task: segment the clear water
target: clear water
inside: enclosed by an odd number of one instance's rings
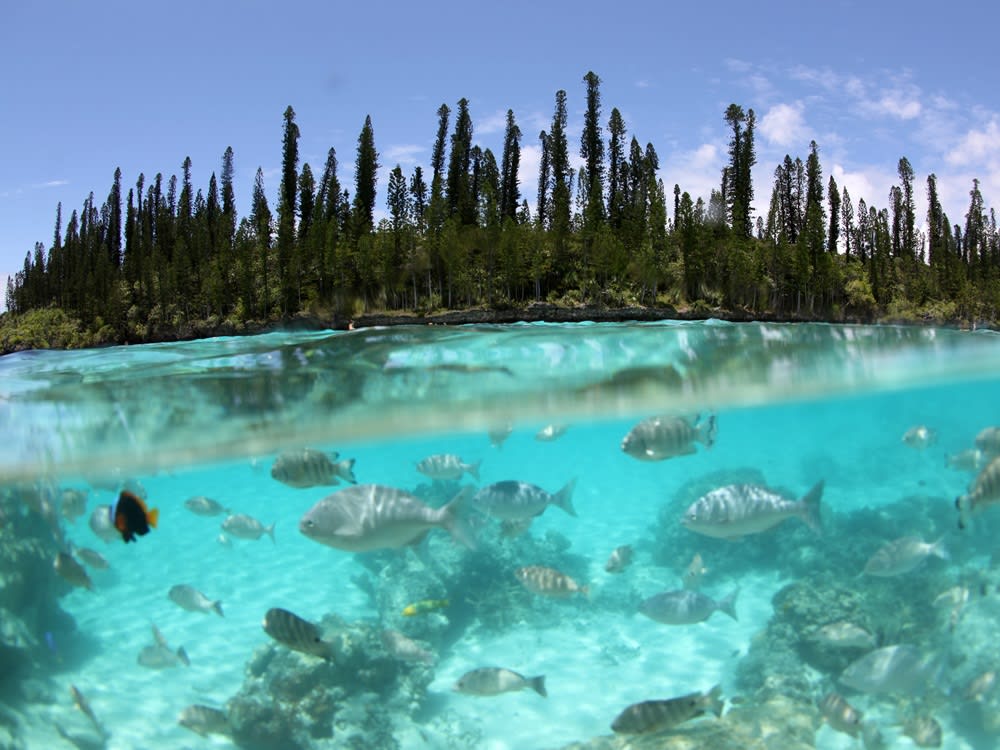
[[[514,748],[609,747],[610,723],[628,704],[722,686],[724,698],[740,697],[721,721],[699,719],[630,747],[673,747],[697,737],[704,747],[794,747],[794,737],[824,748],[858,747],[859,741],[820,722],[816,701],[837,689],[900,748],[910,744],[902,724],[916,716],[932,717],[943,727],[944,748],[992,748],[1000,736],[1000,690],[969,700],[964,694],[971,679],[1000,665],[994,636],[1000,605],[993,555],[1000,516],[986,512],[961,533],[953,504],[975,475],[946,467],[945,456],[970,447],[981,428],[1000,424],[1000,338],[991,333],[915,328],[709,323],[436,327],[284,334],[79,352],[33,352],[0,359],[2,523],[0,747],[369,747]],[[334,488],[293,489],[269,477],[276,453],[306,445],[354,458],[357,481],[403,488],[439,505],[460,485],[436,485],[414,469],[430,453],[454,453],[482,464],[478,484],[520,479],[554,492],[575,477],[576,518],[549,508],[522,537],[503,538],[493,522],[470,517],[479,541],[468,553],[436,530],[415,550],[354,555],[316,544],[297,532],[299,516]],[[680,526],[682,510],[701,493],[730,482],[757,480],[797,498],[822,478],[825,534],[816,536],[794,518],[738,543],[701,537]],[[375,645],[358,657],[388,669],[383,677],[335,675],[336,668],[278,646],[261,628],[262,615],[276,606],[316,622],[334,614],[357,642],[388,626],[423,641],[438,657],[432,668],[395,664]],[[807,635],[845,607],[885,645],[908,643],[941,666],[915,694],[864,694],[836,682],[841,670],[865,651],[815,650]],[[666,412],[716,414],[719,434],[713,448],[659,462],[639,462],[619,450],[622,437],[640,418]],[[717,599],[738,587],[737,622],[719,613],[697,625],[661,625],[637,613],[641,599],[680,585],[694,551],[706,561],[702,592]],[[93,507],[112,501],[122,481],[139,481],[160,513],[160,526],[134,544],[101,542],[86,524]],[[944,542],[950,554],[893,579],[858,575],[880,544],[908,534]],[[461,674],[483,665],[547,676],[548,699],[527,690],[493,697],[470,697],[450,690]],[[191,515],[182,502],[201,494],[275,526],[275,539],[218,541],[221,519]],[[559,600],[527,594],[512,575],[517,566],[555,566],[591,588],[590,596]],[[51,569],[61,538],[102,552],[111,568],[91,572],[95,591],[70,587]],[[39,487],[88,489],[87,514],[52,529],[26,499]],[[193,703],[227,710],[245,724],[232,736],[199,737],[176,723],[180,711]],[[191,666],[155,671],[136,663],[153,624],[190,655]],[[225,618],[184,611],[167,598],[168,589],[182,582],[224,602]],[[632,543],[635,562],[618,577],[603,570],[612,548]],[[415,600],[448,597],[450,607],[417,618],[403,618],[401,608]],[[939,594],[960,583],[973,592],[960,612],[933,604]],[[939,439],[920,451],[900,439],[915,424],[933,428]],[[109,735],[102,737],[70,698],[69,685],[79,687]],[[510,419],[514,431],[500,447],[490,444],[488,429]],[[270,705],[272,721],[254,728],[246,704]],[[562,438],[543,443],[534,434],[552,422],[569,426]],[[299,684],[292,700],[275,681]]]

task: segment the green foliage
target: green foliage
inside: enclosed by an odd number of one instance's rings
[[[256,323],[306,312],[347,317],[370,311],[517,307],[544,300],[563,305],[687,307],[699,314],[799,314],[823,318],[892,316],[907,320],[995,320],[1000,314],[1000,231],[974,179],[963,226],[952,225],[940,206],[934,174],[927,179],[926,235],[916,232],[912,166],[902,157],[888,208],[856,200],[830,178],[825,199],[817,143],[810,143],[806,161],[788,154],[775,169],[769,211],[751,228],[755,114],[734,103],[723,114],[730,131],[729,158],[719,189],[699,198],[674,185],[671,221],[656,148],[628,135],[620,111],[612,108],[603,142],[598,75],[588,72],[580,170],[570,164],[566,130],[568,106],[566,91],[558,91],[550,130],[541,132],[538,193],[534,216],[518,188],[521,132],[508,109],[502,159],[475,143],[467,99],[460,99],[449,144],[450,109],[440,106],[429,185],[419,165],[407,180],[398,164],[389,175],[386,218],[374,225],[378,155],[370,116],[358,137],[353,198],[338,180],[336,151],[330,149],[319,181],[307,163],[298,171],[298,129],[291,106],[286,109],[277,211],[272,214],[259,168],[246,217],[236,216],[233,149],[224,151],[219,181],[213,171],[205,191],[191,184],[192,160],[183,160],[181,176],[140,177],[126,192],[118,169],[102,204],[91,193],[66,222],[59,204],[51,248],[37,243],[6,288],[7,314],[0,323],[4,348],[91,345],[115,341],[139,341],[215,330],[252,330]]]

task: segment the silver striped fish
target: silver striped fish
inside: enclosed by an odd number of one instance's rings
[[[287,610],[279,608],[272,608],[267,611],[262,623],[263,629],[271,638],[293,650],[333,662],[334,656],[331,644],[322,639],[319,627],[313,623],[302,618]]]

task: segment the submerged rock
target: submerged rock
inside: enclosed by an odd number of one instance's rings
[[[269,643],[256,649],[246,667],[246,678],[240,692],[228,701],[227,708],[233,740],[238,746],[249,750],[283,748],[308,750],[325,747],[398,748],[394,735],[395,723],[413,715],[423,704],[434,671],[426,664],[401,662],[390,656],[379,641],[379,628],[360,623],[348,624],[334,616],[327,616],[319,623],[325,638],[333,644],[334,661],[326,661]]]

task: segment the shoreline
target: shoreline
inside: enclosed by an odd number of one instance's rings
[[[836,320],[828,316],[805,314],[784,314],[715,308],[634,307],[616,308],[588,305],[569,307],[539,302],[524,307],[499,309],[469,308],[426,313],[402,312],[380,312],[364,313],[353,317],[334,314],[301,313],[271,321],[247,321],[239,324],[229,321],[207,320],[195,321],[173,330],[156,330],[145,336],[125,336],[120,339],[80,346],[56,340],[43,330],[45,346],[35,346],[28,342],[0,338],[0,355],[39,349],[62,350],[190,341],[223,336],[245,336],[284,331],[344,330],[407,325],[504,325],[518,323],[606,323],[718,320],[735,323],[827,323],[837,325],[913,325],[971,330],[982,329],[997,330],[991,321],[943,320],[930,316],[910,317],[863,315],[840,315]]]

